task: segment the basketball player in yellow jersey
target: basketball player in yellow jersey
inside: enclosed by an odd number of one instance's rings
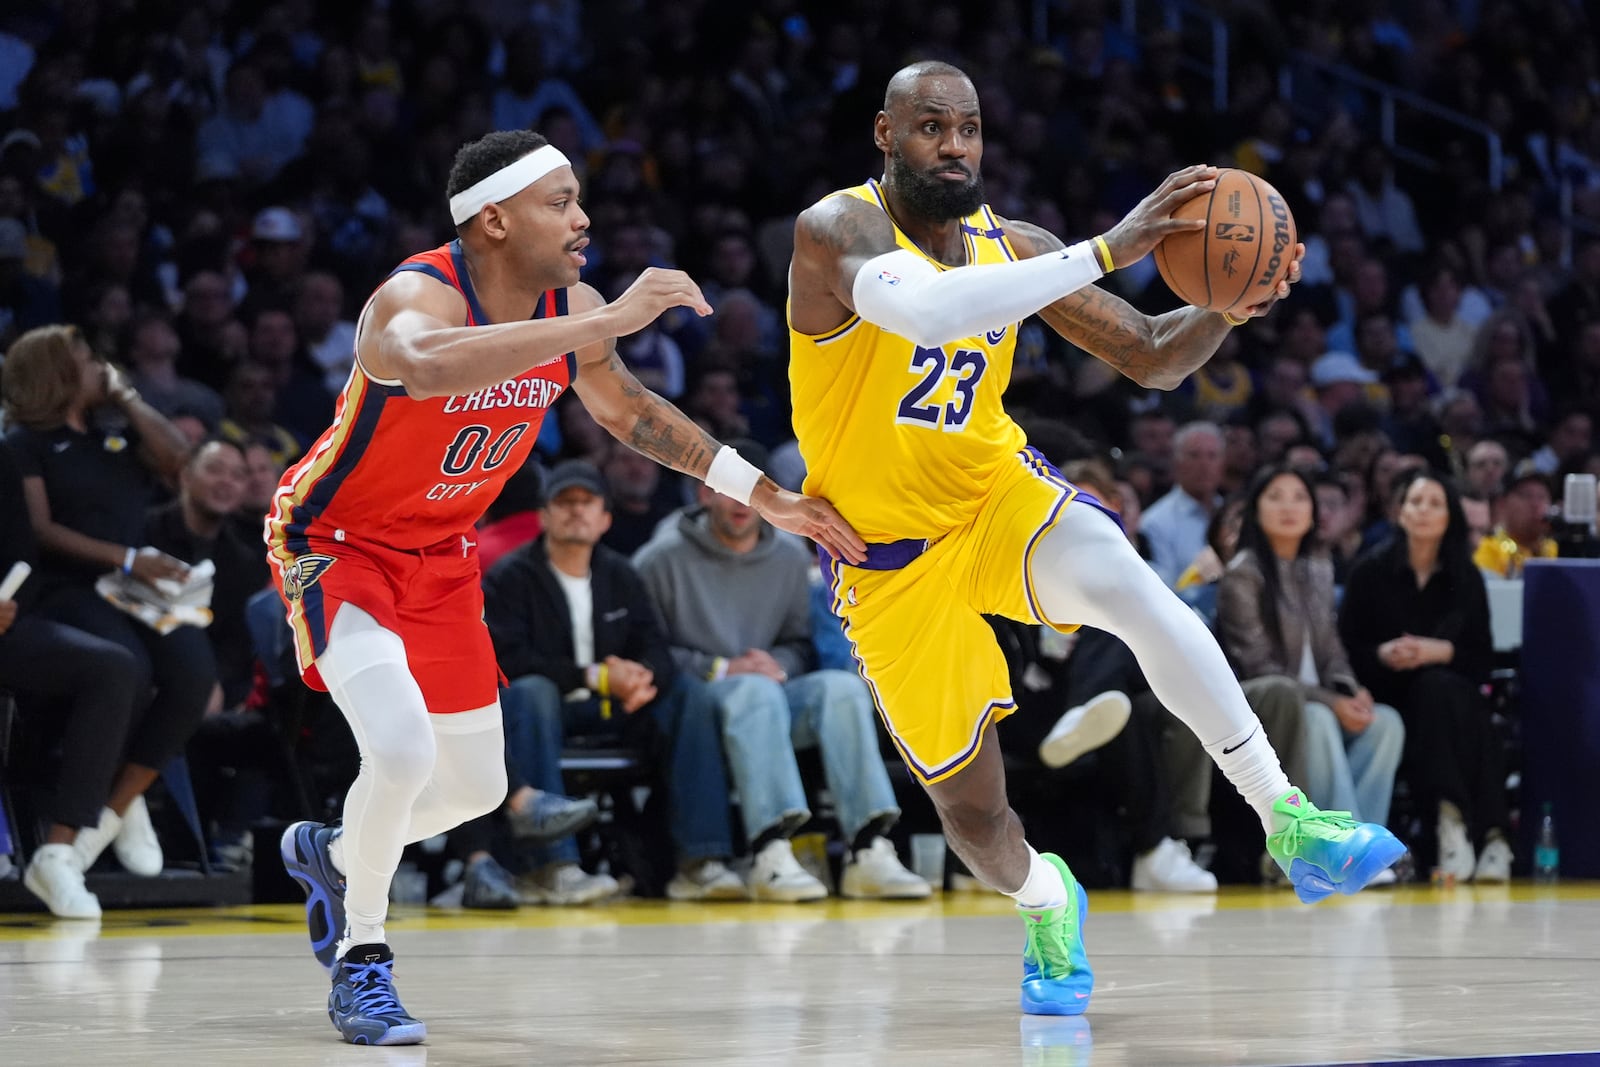
[[[827,197],[800,215],[790,276],[791,378],[797,436],[808,470],[805,492],[828,498],[869,544],[865,561],[825,559],[837,612],[898,749],[935,802],[951,846],[979,879],[1014,898],[1027,928],[1021,1000],[1024,1013],[1076,1015],[1086,1009],[1094,978],[1081,939],[1087,899],[1062,860],[1029,848],[1007,799],[994,722],[1014,710],[1004,659],[981,615],[991,613],[1065,629],[1082,623],[1113,632],[1132,648],[1159,699],[1186,722],[1264,821],[1270,851],[1307,902],[1360,889],[1404,849],[1385,829],[1318,810],[1289,783],[1210,632],[1140,558],[1096,499],[1066,482],[1002,409],[1018,320],[1036,312],[1062,336],[1145,386],[1172,388],[1211,356],[1236,320],[1191,307],[1150,319],[1094,284],[1106,271],[1138,261],[1166,235],[1205,224],[1170,218],[1176,206],[1213,188],[1216,169],[1197,165],[1172,175],[1110,232],[1071,247],[1034,225],[998,217],[981,200],[982,123],[976,91],[961,70],[925,61],[895,74],[873,132],[886,161],[883,178]],[[1261,315],[1289,289],[1287,283],[1249,314]],[[1298,280],[1300,247],[1289,280]]]

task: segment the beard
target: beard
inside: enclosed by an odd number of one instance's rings
[[[889,179],[907,208],[917,216],[928,220],[939,221],[964,218],[977,210],[984,202],[984,186],[982,176],[973,174],[967,182],[951,182],[927,172],[918,171],[909,165],[896,147],[889,158]],[[956,164],[943,164],[948,168]]]

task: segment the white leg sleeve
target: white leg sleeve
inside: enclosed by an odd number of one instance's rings
[[[499,702],[485,707],[461,713],[429,715],[437,752],[433,773],[412,807],[407,842],[422,841],[499,808],[506,798],[507,788],[503,726]]]
[[[1115,523],[1093,507],[1069,503],[1055,527],[1042,539],[1033,558],[1032,578],[1042,612],[1055,623],[1081,623],[1115,634],[1131,648],[1159,700],[1192,730],[1266,824],[1274,801],[1291,788],[1219,645],[1204,624],[1137,554]]]
[[[347,882],[346,903],[351,943],[382,942],[391,880],[407,838],[411,809],[435,770],[436,747],[423,696],[408,667],[404,647],[398,635],[380,626],[368,613],[349,603],[340,606],[317,666],[334,699],[351,726],[361,754],[361,769],[345,800],[342,848]]]

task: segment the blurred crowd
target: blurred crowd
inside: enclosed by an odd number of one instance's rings
[[[273,712],[244,606],[267,583],[258,527],[279,474],[326,425],[351,366],[355,321],[369,292],[400,259],[451,239],[442,191],[457,146],[495,128],[537,128],[576,163],[593,229],[586,279],[612,297],[649,265],[687,268],[717,311],[708,319],[673,313],[619,345],[634,373],[724,439],[741,439],[778,481],[798,489],[805,471],[790,430],[784,302],[794,214],[824,194],[881,172],[870,131],[888,75],[910,59],[943,58],[969,72],[983,99],[986,198],[1000,215],[1034,221],[1071,242],[1106,230],[1171,171],[1198,159],[1259,172],[1286,194],[1307,247],[1303,282],[1270,316],[1231,333],[1214,359],[1174,392],[1146,391],[1032,321],[1021,329],[1008,403],[1040,448],[1118,510],[1157,571],[1216,626],[1274,740],[1318,802],[1383,822],[1398,773],[1428,861],[1493,878],[1510,869],[1504,775],[1482,686],[1490,674],[1484,582],[1515,578],[1526,559],[1555,554],[1548,522],[1563,474],[1600,471],[1592,427],[1600,395],[1600,64],[1585,5],[1557,0],[1219,2],[1231,34],[1226,109],[1215,108],[1207,37],[1166,27],[1154,5],[1086,2],[407,0],[370,4],[22,0],[0,12],[0,345],[7,434],[5,565],[32,556],[38,574],[17,613],[73,632],[29,639],[98,656],[131,679],[132,701],[61,683],[44,696],[77,708],[63,753],[96,738],[93,760],[68,763],[43,819],[63,870],[114,844],[126,868],[161,868],[142,793],[186,743],[223,858],[248,853],[248,825],[277,801],[243,793],[250,732]],[[1092,842],[1111,879],[1154,888],[1205,888],[1188,844],[1209,840],[1209,769],[1172,745],[1164,711],[1098,634],[1068,639],[998,622],[1027,709],[1001,737],[1040,778],[1018,802],[1059,811],[1059,791],[1110,798],[1115,846]],[[907,791],[878,780],[869,696],[836,679],[852,666],[822,603],[801,635],[792,618],[708,638],[705,620],[651,588],[669,656],[612,650],[652,679],[618,668],[619,702],[664,709],[647,748],[664,768],[703,778],[682,739],[740,709],[848,705],[853,726],[780,737],[818,748],[857,891],[913,891],[889,836]],[[615,444],[570,397],[545,424],[534,463],[508,486],[480,531],[485,567],[549,551],[550,471],[575,460],[563,486],[604,506],[598,546],[645,573],[663,536],[720,553],[752,535],[691,484]],[[671,792],[679,892],[714,896],[728,889],[733,852],[748,851],[780,900],[810,895],[786,843],[810,813],[800,771],[765,796],[720,728],[744,826],[678,817],[718,802]],[[505,815],[530,840],[560,808],[562,730],[612,735],[610,716],[576,729],[561,707],[597,696],[598,639],[577,640],[511,677],[559,677],[508,702],[556,731],[507,749],[524,785]],[[156,580],[205,558],[217,567],[211,627],[156,636],[95,598],[96,575],[121,569]],[[1299,52],[1426,96],[1498,134],[1505,155],[1497,186],[1482,133],[1408,113],[1386,147],[1374,97],[1299,73],[1294,100],[1278,98],[1278,73]],[[540,845],[534,894],[559,902],[605,895],[570,849]],[[1152,315],[1177,306],[1148,259],[1102,283]],[[23,692],[36,658],[11,620],[0,638],[0,685]],[[1419,731],[1411,713],[1420,700],[1449,705],[1472,744]],[[1282,606],[1325,603],[1329,624],[1315,634],[1266,621]],[[488,836],[464,850],[478,899],[497,899]],[[1391,604],[1383,566],[1417,570],[1416,603]],[[1172,797],[1147,811],[1119,781],[1167,781]],[[1069,738],[1087,721],[1112,734],[1087,762]],[[690,692],[743,675],[781,682],[759,692]],[[789,678],[830,674],[804,695]]]

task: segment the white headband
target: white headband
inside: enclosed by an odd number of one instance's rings
[[[518,159],[450,198],[449,205],[454,223],[459,226],[476,216],[484,206],[510,198],[556,169],[570,165],[568,158],[555,146],[547,144]]]

